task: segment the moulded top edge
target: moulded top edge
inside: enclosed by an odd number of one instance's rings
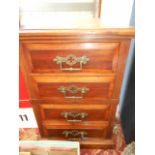
[[[133,27],[128,27],[130,28],[112,28],[94,29],[57,29],[39,30],[28,30],[20,29],[19,32],[19,36],[21,39],[24,38],[26,39],[28,36],[29,40],[31,38],[39,37],[44,38],[55,36],[53,37],[77,37],[82,35],[95,36],[95,37],[99,36],[104,38],[105,37],[109,38],[110,37],[118,37],[133,38],[135,34],[135,31]]]

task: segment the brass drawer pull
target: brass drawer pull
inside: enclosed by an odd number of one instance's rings
[[[61,134],[66,135],[64,136],[70,140],[83,140],[87,138],[88,137],[84,137],[89,134],[88,133],[84,131],[73,130],[71,131],[65,130],[67,131],[65,131]]]
[[[55,62],[60,65],[60,70],[65,71],[78,71],[82,70],[84,64],[88,64],[87,63],[90,59],[88,57],[84,56],[80,57],[76,57],[75,55],[71,54],[65,57],[57,56],[52,60]],[[78,62],[79,64],[79,68],[74,68],[73,66],[77,64]],[[69,66],[69,68],[65,68],[63,65],[64,63]]]
[[[80,112],[64,112],[60,114],[69,122],[80,122],[88,116],[88,113]],[[69,119],[69,118],[73,118],[74,119]]]
[[[73,99],[83,98],[83,94],[84,94],[89,91],[89,88],[83,87],[79,88],[73,85],[72,86],[66,87],[62,86],[58,88],[58,90],[59,92],[64,94],[64,98],[68,98]],[[72,94],[76,94],[80,92],[81,94],[81,96],[67,96],[68,93]]]

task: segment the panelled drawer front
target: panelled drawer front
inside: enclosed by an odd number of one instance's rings
[[[78,77],[80,78],[74,77],[70,77],[72,78],[65,76],[67,77],[39,77],[35,78],[36,85],[38,93],[38,96],[41,98],[50,98],[69,99],[87,99],[92,98],[90,99],[103,98],[107,98],[107,99],[111,98],[113,92],[114,86],[114,77],[110,76],[112,77],[105,76],[107,77],[88,77],[90,76],[82,77]]]
[[[39,106],[41,114],[42,119],[45,120],[55,120],[64,121],[72,123],[76,123],[75,124],[79,122],[90,121],[106,121],[108,118],[108,112],[110,105],[111,104],[89,105],[64,105],[58,104],[60,105],[50,104],[40,104]]]
[[[49,137],[62,138],[66,139],[67,140],[73,140],[77,141],[82,140],[88,140],[90,138],[98,138],[98,137],[102,138],[106,138],[106,129],[97,129],[99,130],[93,129],[88,129],[90,130],[86,129],[48,129],[47,132]]]
[[[52,43],[48,43],[42,42],[44,43],[35,43],[31,44],[31,43],[26,44],[25,43],[23,47],[27,54],[25,56],[29,65],[30,70],[34,73],[48,73],[53,72],[51,73],[69,72],[73,72],[71,71],[78,72],[115,72],[117,67],[118,57],[119,47],[119,43],[58,43],[56,44]]]
[[[48,83],[44,84],[46,83],[42,83],[38,84],[38,85],[40,97],[44,98],[45,97],[54,97],[64,99],[64,98],[68,99],[89,98],[109,98],[111,96],[110,91],[110,84],[108,83],[91,83],[93,84],[87,83],[82,84],[80,83],[73,83],[69,84],[63,83]],[[81,89],[81,91],[77,91],[77,89]],[[82,91],[84,88],[84,93],[82,93]],[[72,92],[75,91],[74,90],[78,92],[76,93]],[[63,93],[63,89],[65,89],[64,91]],[[69,90],[69,91],[66,90],[70,89]]]

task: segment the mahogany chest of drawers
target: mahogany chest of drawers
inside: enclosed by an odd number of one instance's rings
[[[88,148],[99,148],[112,147],[114,144],[112,140],[113,128],[115,121],[115,115],[117,104],[118,104],[123,75],[130,45],[131,40],[134,36],[134,30],[130,28],[122,29],[110,29],[70,30],[26,30],[20,31],[20,66],[24,74],[27,87],[40,132],[41,136],[47,138],[57,140],[71,140],[80,141],[81,147]]]

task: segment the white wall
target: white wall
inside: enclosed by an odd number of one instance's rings
[[[102,6],[101,20],[102,24],[107,27],[124,27],[129,26],[130,22],[130,18],[132,10],[132,8],[134,0],[102,0],[102,4],[101,8]]]

